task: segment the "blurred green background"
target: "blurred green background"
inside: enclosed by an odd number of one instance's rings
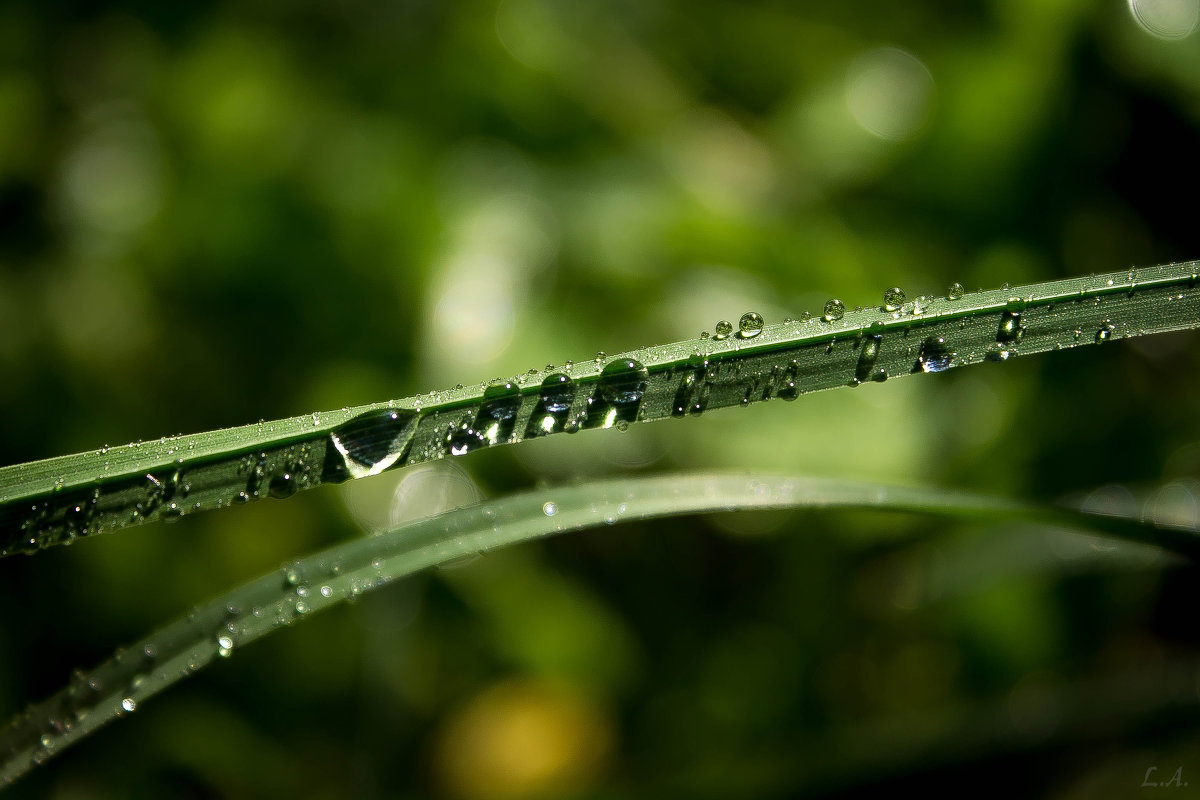
[[[0,8],[0,460],[7,464],[111,444],[366,403],[686,337],[753,308],[772,322],[817,309],[835,294],[852,306],[876,303],[884,286],[940,295],[952,280],[980,288],[1200,257],[1200,41],[1197,0],[1029,0],[821,3],[300,0],[252,2],[4,2]],[[896,514],[716,514],[577,534],[430,573],[272,636],[150,702],[17,785],[11,797],[763,797],[992,790],[1033,797],[1129,797],[1183,769],[1174,797],[1200,792],[1198,576],[1144,552],[1002,522],[982,528]],[[651,425],[538,441],[381,477],[0,562],[0,715],[16,711],[203,598],[388,519],[393,496],[408,498],[405,515],[446,502],[598,476],[694,468],[761,469],[953,487],[1049,501],[1075,493],[1092,505],[1195,521],[1200,493],[1197,335],[1188,334],[1062,353]]]

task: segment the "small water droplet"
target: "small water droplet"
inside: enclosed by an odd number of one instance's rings
[[[1110,322],[1112,321],[1106,319],[1102,323],[1095,336],[1095,343],[1100,344],[1108,341],[1111,339],[1115,326]]]
[[[234,645],[232,637],[228,635],[222,635],[217,638],[218,650],[218,655],[222,657],[227,657],[231,655]]]
[[[831,299],[825,303],[823,311],[823,319],[829,322],[837,321],[843,318],[845,313],[845,304],[839,299]]]
[[[764,320],[758,313],[751,311],[743,315],[739,322],[739,332],[741,337],[748,339],[757,336],[764,329]]]
[[[131,697],[126,697],[121,702],[122,709],[126,712],[133,712],[137,709],[137,704],[135,699]]]
[[[955,282],[950,285],[947,290],[947,298],[950,300],[957,300],[963,298],[965,291],[963,286],[961,283]]]
[[[883,303],[882,310],[889,312],[894,312],[900,309],[906,298],[905,292],[901,288],[893,286],[884,291],[883,298]]]
[[[552,501],[548,501],[543,504],[543,512],[546,517],[554,517],[558,512],[558,506]]]
[[[322,585],[320,588],[320,594],[325,598],[330,598],[333,593],[333,588],[329,585]]]
[[[724,339],[731,335],[733,331],[733,324],[727,320],[721,320],[716,323],[714,330],[714,338],[719,340]]]
[[[625,358],[612,361],[604,368],[600,376],[599,386],[602,397],[613,405],[624,406],[640,402],[648,386],[648,372],[640,362],[634,359]]]

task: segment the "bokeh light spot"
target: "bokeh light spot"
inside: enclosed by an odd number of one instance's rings
[[[926,124],[930,113],[934,89],[934,80],[928,68],[912,54],[894,47],[885,47],[862,54],[851,65],[847,79],[846,100],[851,114],[861,127],[877,137],[892,141],[902,141],[916,136]]]

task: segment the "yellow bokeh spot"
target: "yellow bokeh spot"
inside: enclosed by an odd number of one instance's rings
[[[470,701],[447,720],[436,743],[435,764],[438,780],[448,795],[475,800],[503,800],[570,795],[584,790],[595,782],[612,748],[612,729],[606,714],[590,701],[561,686],[537,681],[510,681],[491,686]]]

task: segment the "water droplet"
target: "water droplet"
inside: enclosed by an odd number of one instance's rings
[[[217,638],[218,650],[218,655],[222,657],[227,657],[231,655],[234,645],[232,637],[228,635],[222,635]]]
[[[133,712],[137,709],[137,704],[135,699],[131,697],[127,697],[122,700],[121,705],[122,709],[126,712]]]
[[[554,517],[558,512],[558,506],[552,501],[548,501],[543,504],[543,513],[548,517]]]
[[[322,585],[320,588],[320,592],[323,598],[329,598],[333,595],[333,590],[331,586],[327,585]]]
[[[1111,339],[1115,326],[1110,322],[1112,321],[1106,319],[1102,323],[1095,336],[1095,343],[1100,344],[1108,341]]]
[[[893,286],[884,291],[883,298],[883,303],[882,310],[889,312],[894,312],[900,309],[906,298],[906,294],[901,288]]]
[[[634,359],[625,358],[612,361],[603,370],[600,376],[599,386],[602,397],[613,405],[622,406],[634,404],[640,402],[648,386],[648,372],[642,364]]]
[[[714,330],[714,338],[719,340],[724,339],[731,335],[733,331],[733,324],[727,320],[721,320],[716,323]]]
[[[873,379],[880,380],[879,373],[874,371],[875,363],[878,357],[882,341],[882,335],[871,335],[864,338],[855,370],[855,378],[860,383]]]
[[[934,373],[943,371],[951,367],[956,354],[947,347],[944,339],[940,337],[928,337],[922,343],[919,355],[913,371],[922,371],[928,373]]]
[[[481,410],[481,416],[500,422],[507,422],[513,419],[519,409],[521,402],[520,390],[514,382],[504,381],[490,383],[483,393],[484,401]]]
[[[1006,311],[1002,314],[996,337],[997,342],[1013,342],[1019,340],[1023,334],[1023,326],[1020,312],[1010,311]]]
[[[575,394],[574,384],[570,377],[560,372],[549,376],[541,384],[541,402],[545,411],[552,414],[562,413],[568,411],[573,402]]]
[[[947,290],[947,298],[950,300],[957,300],[963,298],[965,291],[963,286],[961,283],[955,282],[950,285]]]
[[[845,304],[839,299],[831,299],[825,303],[823,311],[823,319],[829,322],[837,321],[843,318],[845,313]]]
[[[749,339],[758,335],[764,329],[764,320],[758,313],[751,311],[742,316],[739,323],[739,332],[741,337]]]
[[[385,409],[364,414],[337,428],[330,436],[330,441],[344,459],[344,465],[353,478],[378,474],[400,460],[412,438],[420,415],[414,411],[399,409]]]

